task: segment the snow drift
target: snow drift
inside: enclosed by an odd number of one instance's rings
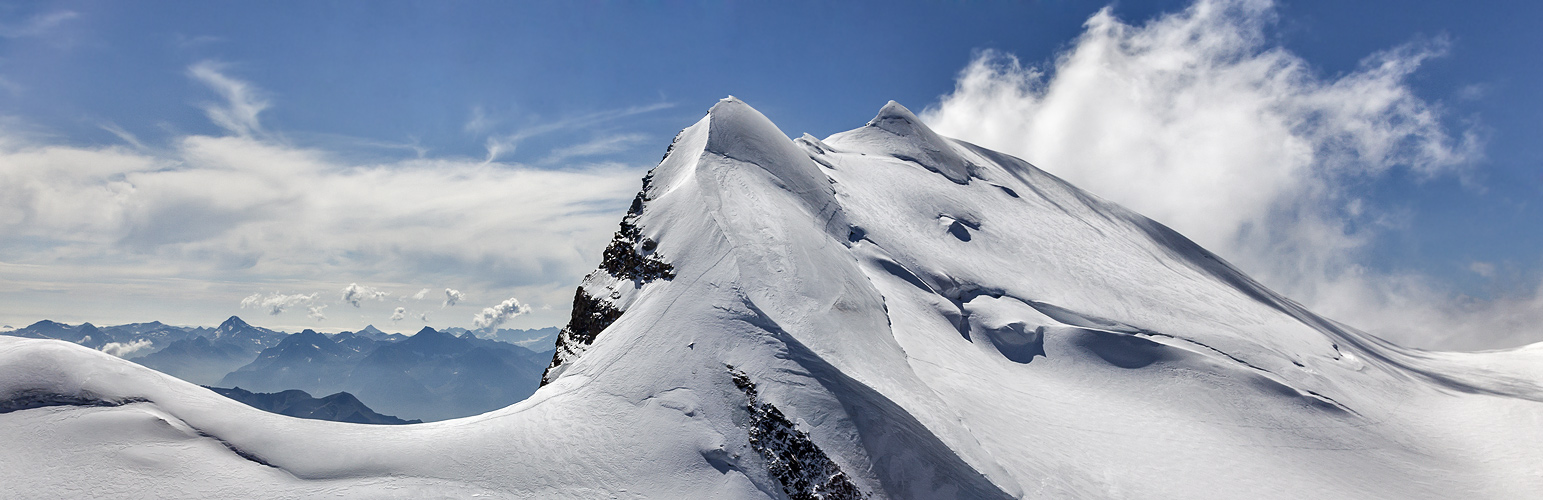
[[[677,136],[664,160],[650,173],[598,269],[584,279],[541,389],[526,401],[479,416],[418,425],[383,427],[296,419],[260,412],[195,386],[95,351],[59,341],[0,338],[0,480],[11,490],[75,496],[489,496],[540,498],[1438,498],[1515,498],[1543,491],[1543,346],[1471,355],[1405,350],[1302,309],[1166,227],[1067,184],[1016,158],[936,135],[900,104],[890,103],[866,126],[824,139],[790,139],[753,108],[730,97]]]

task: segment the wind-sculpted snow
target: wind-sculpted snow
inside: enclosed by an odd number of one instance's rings
[[[922,498],[1525,498],[1542,490],[1543,346],[1488,353],[1435,353],[1400,348],[1302,309],[1168,228],[1076,188],[1016,158],[939,136],[894,102],[862,128],[825,138],[789,138],[748,105],[730,97],[680,134],[652,173],[600,265],[576,289],[573,319],[561,334],[542,388],[526,401],[487,414],[450,421],[388,427],[301,420],[265,413],[96,351],[58,341],[0,338],[0,401],[110,401],[119,405],[31,404],[0,415],[0,464],[0,479],[14,491],[187,498],[261,496],[596,498]]]

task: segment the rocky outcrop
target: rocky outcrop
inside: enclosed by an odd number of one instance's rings
[[[812,441],[807,433],[799,430],[774,405],[760,400],[756,386],[746,374],[729,366],[729,371],[735,384],[747,397],[746,409],[750,415],[750,422],[747,430],[750,444],[766,463],[769,475],[778,481],[791,500],[856,500],[868,498],[867,494],[858,489],[836,463]]]

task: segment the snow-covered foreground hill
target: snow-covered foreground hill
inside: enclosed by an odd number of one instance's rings
[[[1303,310],[1163,226],[1077,189],[1017,159],[933,134],[902,106],[891,103],[867,126],[827,138],[790,140],[759,112],[730,97],[681,134],[649,178],[600,267],[581,286],[545,385],[526,401],[484,415],[435,423],[386,427],[303,420],[268,414],[126,361],[65,342],[0,337],[0,496],[277,497],[756,498],[1522,498],[1543,489],[1543,346],[1472,355],[1405,350]]]

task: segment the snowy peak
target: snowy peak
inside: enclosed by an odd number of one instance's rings
[[[892,100],[882,107],[875,117],[868,122],[867,126],[876,127],[900,136],[921,136],[924,141],[931,142],[942,139],[937,134],[924,124],[907,108],[896,101]]]
[[[761,113],[742,101],[731,96],[721,100],[709,110],[706,118],[708,122],[708,137],[703,149],[708,152],[717,153],[730,158],[756,163],[763,158],[787,158],[803,156],[800,152],[790,144],[788,138],[780,129]]]
[[[236,316],[231,316],[216,328],[216,332],[223,333],[233,332],[244,329],[251,328],[251,326],[243,320]]]
[[[954,141],[940,136],[929,128],[907,108],[895,101],[889,101],[867,125],[858,129],[833,135],[824,141],[840,150],[891,157],[941,174],[956,183],[963,184],[968,182],[976,165]]]
[[[800,149],[768,118],[747,104],[731,96],[722,100],[711,109],[705,119],[708,123],[707,137],[702,149],[704,153],[714,153],[762,169],[771,175],[775,187],[795,193],[801,197],[812,213],[819,213],[835,205],[829,179],[811,159]]]

